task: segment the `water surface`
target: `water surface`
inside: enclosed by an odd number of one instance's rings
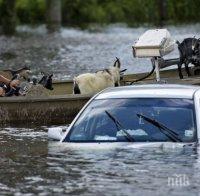
[[[198,151],[192,150],[148,148],[149,149],[118,148],[100,149],[70,149],[65,146],[52,141],[48,141],[46,131],[42,128],[29,129],[25,128],[5,128],[0,130],[0,195],[8,194],[19,195],[23,194],[32,195],[62,195],[66,194],[75,195],[151,195],[198,195],[200,188],[200,158]],[[178,175],[179,179],[178,183],[175,181]]]
[[[37,28],[32,28],[25,26],[18,27],[18,35],[9,38],[4,36],[0,36],[0,67],[3,68],[9,67],[18,68],[24,65],[30,66],[36,75],[42,70],[48,72],[53,72],[56,79],[67,79],[72,78],[80,73],[91,72],[113,65],[115,57],[120,57],[122,64],[122,68],[128,68],[127,73],[148,72],[151,68],[151,63],[150,59],[141,59],[133,58],[132,51],[132,46],[139,36],[149,28],[130,28],[123,25],[111,25],[106,27],[97,29],[96,31],[82,30],[74,28],[62,28],[60,33],[48,35],[44,26],[41,26]],[[173,39],[181,41],[185,38],[195,36],[199,39],[200,35],[200,24],[194,24],[196,25],[170,26],[165,27],[170,31]],[[178,57],[178,52],[177,49],[167,57]]]
[[[146,149],[120,148],[93,150],[69,149],[52,141],[48,141],[46,132],[44,127],[34,128],[12,128],[0,128],[0,195],[62,195],[66,194],[77,195],[179,195],[198,195],[200,191],[200,157],[198,151],[188,150],[184,150]],[[35,29],[27,27],[19,27],[17,36],[10,37],[0,36],[0,66],[2,69],[8,67],[17,68],[25,65],[30,66],[35,74],[38,74],[41,70],[55,73],[55,78],[62,79],[72,78],[77,74],[100,69],[107,67],[112,64],[116,56],[121,59],[123,67],[128,69],[128,73],[135,73],[151,70],[150,59],[133,59],[132,55],[131,46],[141,33],[145,32],[146,28],[129,28],[125,26],[112,25],[95,32],[71,28],[63,28],[60,33],[47,35],[43,26]],[[187,37],[200,36],[200,24],[175,27],[171,26],[167,27],[171,33],[172,37],[180,41]],[[178,57],[178,50],[171,54],[167,57]]]

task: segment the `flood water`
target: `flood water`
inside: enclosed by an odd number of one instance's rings
[[[152,148],[144,149],[122,148],[85,150],[77,149],[68,149],[63,146],[48,140],[45,127],[29,128],[20,128],[10,127],[0,129],[0,195],[64,195],[68,194],[73,195],[179,195],[200,195],[200,157],[199,150],[169,150]],[[19,35],[8,38],[0,35],[0,66],[2,69],[7,67],[18,68],[24,65],[30,66],[35,74],[38,74],[41,70],[54,73],[55,78],[62,79],[66,79],[73,78],[74,75],[88,71],[95,71],[106,67],[112,64],[116,56],[121,59],[123,67],[128,69],[128,73],[133,73],[147,71],[151,69],[150,59],[133,59],[132,55],[131,46],[140,34],[144,32],[147,28],[131,28],[113,25],[94,32],[70,28],[63,28],[59,34],[47,35],[43,26],[33,29],[26,27],[18,27]],[[175,27],[169,26],[172,37],[181,41],[184,38],[193,36],[200,37],[200,24]],[[177,50],[168,56],[173,57],[179,56]]]
[[[148,72],[151,68],[151,63],[150,59],[134,59],[132,53],[132,46],[139,36],[149,28],[129,28],[123,25],[111,25],[104,28],[98,28],[92,31],[69,28],[63,28],[60,33],[49,35],[47,35],[45,28],[43,26],[32,28],[24,26],[18,28],[19,35],[9,38],[0,35],[0,66],[2,69],[7,67],[14,68],[18,68],[24,65],[29,66],[36,75],[42,71],[50,72],[54,73],[54,78],[61,79],[70,79],[79,74],[92,71],[93,72],[112,65],[115,60],[115,56],[121,58],[122,68],[128,68],[127,73]],[[182,41],[184,38],[197,36],[195,37],[200,38],[200,24],[194,25],[186,25],[177,27],[171,26],[166,27],[170,32],[173,38],[176,40]],[[167,57],[178,57],[178,51],[176,50]]]
[[[199,195],[200,187],[200,156],[198,150],[166,149],[153,148],[141,149],[128,148],[90,149],[68,149],[64,144],[60,145],[58,142],[48,141],[46,131],[42,128],[29,129],[25,128],[5,128],[0,131],[0,195],[12,194],[17,195],[64,195],[68,194],[73,195],[182,195]]]

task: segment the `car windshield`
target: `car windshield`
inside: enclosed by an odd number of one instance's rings
[[[169,137],[168,128],[176,137],[177,141],[188,142],[196,141],[196,131],[194,113],[194,107],[193,100],[187,99],[157,98],[126,98],[124,99],[115,99],[97,100],[93,100],[82,113],[72,127],[68,135],[66,136],[65,141],[72,142],[159,142],[172,141],[173,137]]]

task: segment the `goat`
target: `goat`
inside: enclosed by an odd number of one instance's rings
[[[96,71],[98,72],[92,73],[88,73],[82,74],[74,78],[73,94],[93,94],[98,92],[108,87],[120,86],[120,79],[122,79],[123,72],[127,71],[125,70],[127,69],[120,71],[121,64],[120,61],[116,56],[116,61],[115,61],[113,66],[107,69]]]
[[[200,50],[199,43],[200,45],[200,40],[195,38],[186,38],[180,43],[178,40],[177,42],[180,55],[180,62],[178,64],[178,70],[180,79],[184,78],[183,77],[182,71],[181,68],[183,63],[185,66],[185,70],[188,76],[191,76],[191,74],[188,66],[190,63],[194,65],[195,67],[199,67],[200,65],[200,53],[199,55]]]
[[[49,75],[45,75],[42,71],[43,76],[39,82],[37,83],[43,85],[46,89],[53,90],[52,84],[52,80],[53,74]],[[37,82],[35,81],[33,81],[33,84]]]
[[[12,78],[16,76],[17,75],[18,75],[18,79],[25,79],[23,80],[28,81],[30,80],[29,77],[30,72],[31,74],[30,68],[29,68],[26,66],[25,66],[21,68],[16,70],[8,69],[3,70],[3,72],[7,73],[11,76],[9,77]]]

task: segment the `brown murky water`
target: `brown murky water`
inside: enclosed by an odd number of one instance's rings
[[[63,145],[58,144],[58,142],[48,141],[46,131],[42,128],[29,129],[25,128],[5,128],[0,130],[0,195],[64,195],[68,194],[73,195],[163,195],[198,195],[200,190],[200,156],[198,150],[188,149],[155,149],[157,148],[147,149],[119,148],[95,150],[68,149]]]
[[[104,150],[78,150],[67,149],[63,146],[48,140],[45,127],[29,128],[12,128],[0,128],[0,195],[64,195],[68,194],[75,195],[186,195],[199,195],[200,189],[200,160],[199,149],[193,150],[188,150],[140,149],[120,148]],[[132,59],[131,46],[136,38],[146,29],[142,28],[129,28],[121,26],[110,26],[99,32],[92,32],[66,28],[62,29],[60,34],[56,34],[47,36],[43,27],[34,30],[34,33],[28,33],[29,27],[19,28],[19,32],[26,31],[18,36],[9,38],[2,36],[0,38],[0,67],[19,67],[25,64],[31,67],[36,75],[42,70],[54,73],[56,78],[63,79],[72,78],[74,75],[88,71],[93,71],[106,67],[111,64],[116,56],[120,57],[124,68],[128,68],[128,73],[145,71],[151,68],[149,59]],[[170,32],[175,39],[181,40],[185,37],[194,36],[200,37],[200,24],[177,27],[169,27]],[[178,55],[177,50],[169,57],[174,57]]]
[[[91,32],[87,30],[82,30],[70,28],[63,28],[60,33],[49,35],[47,35],[44,27],[43,26],[33,29],[26,27],[19,27],[18,30],[21,33],[17,36],[9,38],[0,35],[0,68],[11,67],[20,67],[24,65],[30,66],[36,76],[41,70],[55,73],[53,77],[60,79],[66,79],[73,78],[76,74],[92,71],[92,72],[112,65],[116,57],[120,58],[122,63],[122,67],[127,68],[127,73],[145,72],[151,69],[151,61],[148,59],[134,59],[132,55],[132,46],[134,42],[147,28],[130,28],[123,26],[112,25],[101,29],[97,32]],[[183,38],[196,36],[197,38],[200,37],[200,24],[191,25],[176,27],[171,26],[167,27],[171,33],[172,37],[177,40],[182,41]],[[170,57],[174,57],[178,56],[178,51],[176,50],[168,56]]]

